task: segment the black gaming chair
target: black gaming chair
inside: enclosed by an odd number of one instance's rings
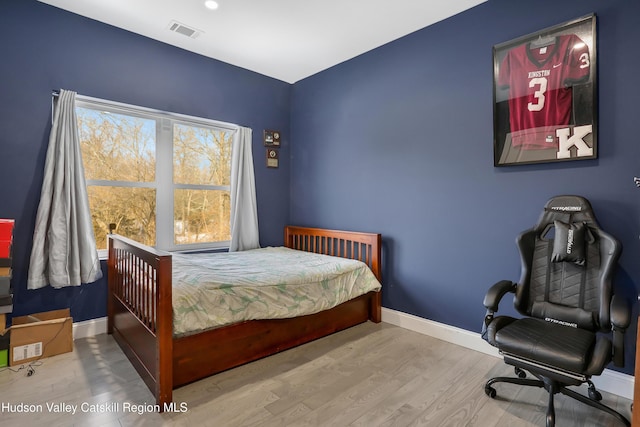
[[[499,349],[506,363],[514,366],[518,378],[498,377],[490,379],[485,386],[485,393],[493,398],[497,395],[493,383],[502,382],[545,388],[549,394],[546,422],[547,427],[555,426],[554,394],[560,393],[607,412],[629,427],[629,421],[619,413],[601,403],[602,397],[589,379],[594,375],[600,375],[610,361],[621,368],[624,364],[623,334],[630,322],[630,311],[627,303],[613,295],[612,279],[622,247],[616,239],[599,228],[589,202],[580,196],[557,196],[547,202],[536,226],[518,235],[517,242],[521,258],[521,277],[518,283],[502,280],[490,288],[484,299],[487,312],[483,327],[483,338]],[[500,300],[508,292],[514,293],[514,307],[523,317],[495,316]],[[588,397],[568,388],[588,383]],[[526,371],[537,379],[527,378]],[[607,333],[612,332],[613,343]]]

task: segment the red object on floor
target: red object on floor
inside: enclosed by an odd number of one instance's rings
[[[0,219],[0,258],[9,258],[13,235],[13,231],[15,220],[11,219]]]

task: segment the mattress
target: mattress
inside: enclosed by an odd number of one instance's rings
[[[172,292],[174,336],[182,336],[247,320],[288,318],[311,314],[332,308],[344,302],[372,291],[380,291],[381,285],[367,265],[360,261],[295,250],[283,247],[269,247],[239,252],[204,254],[172,254]]]

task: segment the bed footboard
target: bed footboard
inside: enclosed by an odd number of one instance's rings
[[[108,333],[112,334],[139,374],[156,397],[156,402],[164,410],[164,404],[172,401],[173,316],[172,309],[171,271],[172,265],[171,255],[165,252],[158,251],[118,235],[109,235],[108,281]]]

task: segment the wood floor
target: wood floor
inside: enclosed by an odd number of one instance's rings
[[[153,411],[153,397],[112,338],[106,335],[76,340],[74,352],[42,360],[30,376],[26,368],[15,372],[10,369],[0,370],[0,425],[5,426],[204,426],[226,427],[273,426],[471,426],[492,427],[544,426],[547,397],[545,390],[504,384],[497,384],[498,397],[492,400],[484,394],[483,385],[488,378],[498,375],[512,375],[513,371],[500,359],[384,323],[376,324],[369,322],[331,336],[262,360],[217,375],[173,391],[177,412],[160,414]],[[556,395],[557,427],[616,426],[621,425],[611,416],[561,395]],[[604,392],[603,402],[630,417],[630,401]],[[69,405],[66,413],[58,413],[48,406],[57,403]],[[30,405],[34,413],[18,412],[21,404]],[[70,414],[75,404],[77,413]]]

